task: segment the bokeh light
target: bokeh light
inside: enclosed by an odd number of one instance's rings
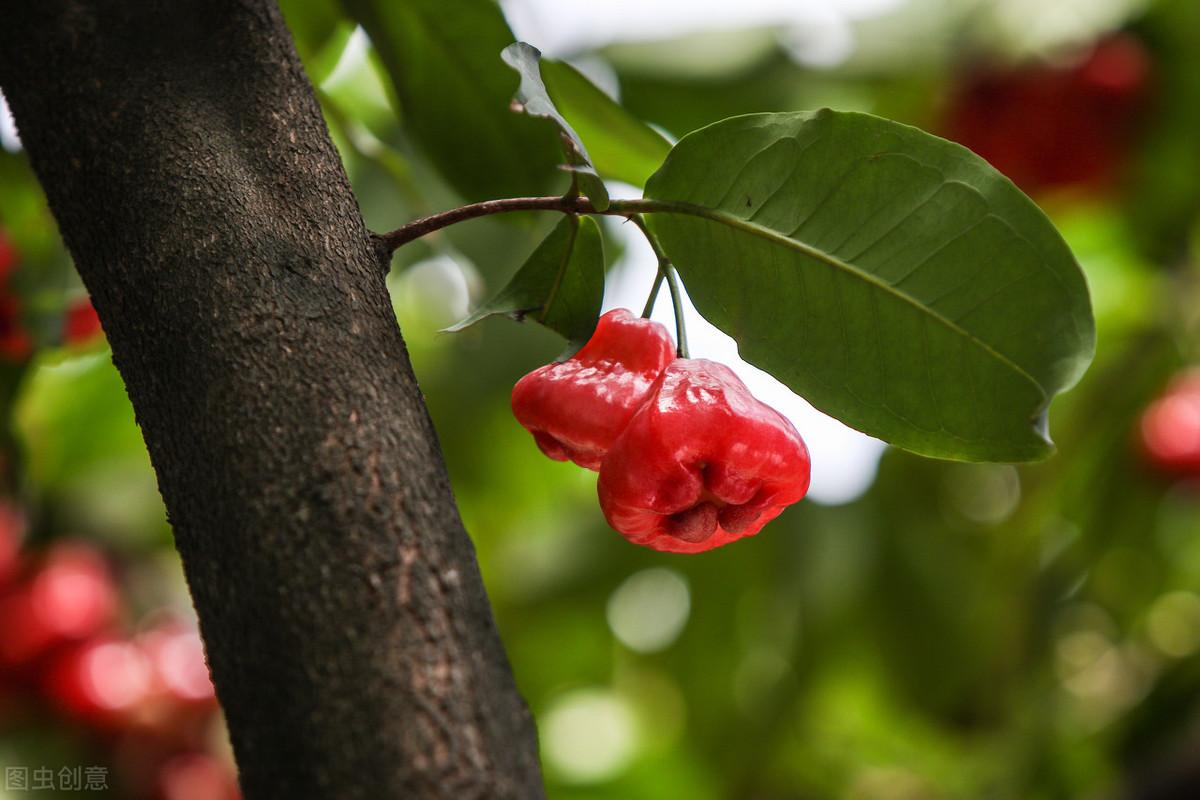
[[[690,595],[686,579],[676,571],[662,568],[653,568],[636,573],[627,578],[611,595],[607,608],[607,618],[614,635],[625,645],[636,652],[647,653],[659,651],[671,645],[683,630],[690,612]]]
[[[635,716],[625,701],[612,692],[600,689],[579,689],[557,698],[542,716],[541,737],[544,755],[549,767],[559,772],[564,779],[573,783],[593,783],[614,777],[628,766],[636,751],[637,735]]]

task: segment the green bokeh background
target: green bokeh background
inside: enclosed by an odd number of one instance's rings
[[[702,556],[678,557],[632,547],[608,529],[596,505],[594,474],[545,459],[511,417],[507,397],[515,380],[561,351],[561,339],[535,326],[494,319],[454,336],[436,333],[460,312],[464,285],[475,303],[502,285],[554,222],[553,214],[473,221],[401,249],[388,285],[439,436],[519,686],[539,721],[548,792],[560,800],[853,798],[871,800],[1145,797],[1157,776],[1200,763],[1200,487],[1149,470],[1134,444],[1138,415],[1172,375],[1199,356],[1200,7],[1192,0],[1118,4],[1109,18],[1070,29],[1083,43],[1121,25],[1141,38],[1153,58],[1154,97],[1116,191],[1048,193],[1037,197],[1075,250],[1092,288],[1099,335],[1098,356],[1083,382],[1051,409],[1058,454],[1045,463],[1018,467],[940,463],[889,449],[869,492],[844,506],[800,503],[756,538]],[[1069,36],[1047,42],[1003,26],[993,2],[915,3],[859,27],[855,56],[837,68],[809,69],[791,60],[772,31],[748,30],[577,53],[581,64],[603,64],[629,110],[676,136],[731,114],[831,106],[870,111],[930,129],[964,64],[1055,51]],[[133,595],[180,597],[181,579],[152,472],[121,383],[103,346],[80,352],[46,346],[28,370],[8,369],[2,377],[22,458],[23,496],[33,519],[30,546],[64,535],[92,538],[114,555]],[[354,26],[333,3],[283,2],[370,228],[380,231],[460,202],[411,140],[377,58],[341,59]],[[55,341],[60,310],[82,291],[22,152],[1,152],[0,222],[23,254],[15,282],[39,342]],[[0,753],[40,763],[70,738],[47,727],[0,728]],[[610,237],[609,261],[622,256]]]

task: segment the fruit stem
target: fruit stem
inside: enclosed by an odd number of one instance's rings
[[[682,293],[677,272],[655,236],[648,227],[641,214],[630,214],[627,218],[641,230],[658,260],[658,273],[643,317],[648,317],[662,280],[665,276],[672,301],[676,325],[677,343],[677,355],[681,358],[689,358],[689,354],[682,302]]]
[[[667,261],[666,268],[667,282],[672,300],[676,325],[677,341],[677,354],[679,358],[690,358],[682,301],[682,294],[677,271],[671,263]]]
[[[660,266],[656,274],[653,285],[642,312],[641,317],[647,319],[651,316],[657,297],[665,276]]]

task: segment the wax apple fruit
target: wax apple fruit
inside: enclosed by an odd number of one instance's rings
[[[1148,406],[1141,419],[1141,437],[1143,450],[1151,463],[1158,468],[1167,472],[1200,475],[1200,371],[1177,378],[1162,396]]]
[[[52,548],[40,566],[24,583],[11,587],[0,599],[0,618],[3,622],[4,635],[0,637],[0,666],[24,666],[56,645],[89,637],[106,627],[115,617],[118,601],[117,590],[107,564],[98,552],[83,543],[61,543]]]
[[[1150,70],[1150,58],[1138,40],[1125,34],[1101,41],[1077,63],[1067,66],[1033,65],[1013,68],[976,70],[965,76],[953,90],[942,127],[944,135],[970,148],[1028,192],[1063,187],[1101,188],[1112,182],[1129,155],[1146,100]]]
[[[4,231],[0,228],[0,282],[5,282],[16,265],[18,258],[17,250],[8,238]]]
[[[565,361],[544,366],[523,377],[513,389],[512,406],[515,417],[533,436],[540,449],[553,460],[569,460],[585,468],[596,470],[611,444],[645,400],[650,388],[674,356],[674,348],[669,333],[661,324],[634,316],[626,309],[615,309],[602,316],[591,339],[576,355]]]
[[[67,310],[64,319],[62,336],[65,344],[78,344],[90,342],[103,332],[99,318],[90,298],[85,298],[70,305]]]
[[[642,409],[635,414],[601,463],[598,487],[600,505],[611,526],[632,542],[665,552],[694,553],[708,550],[757,533],[764,525],[806,494],[810,475],[810,456],[799,434],[786,418],[756,399],[728,367],[704,359],[677,359],[667,366]]]
[[[11,276],[17,265],[19,253],[1,229],[0,232],[0,359],[17,362],[23,360],[29,356],[32,350],[32,341],[23,324],[21,317],[21,305],[19,297],[13,292],[9,284]]]
[[[156,779],[157,790],[153,796],[158,800],[238,800],[241,796],[235,773],[229,765],[210,754],[202,752],[191,752],[177,755],[161,766]]]
[[[25,530],[25,520],[23,515],[15,505],[0,499],[0,589],[4,588],[12,577],[16,574],[19,563],[20,548]]]
[[[139,637],[139,644],[153,668],[158,693],[175,706],[186,707],[213,708],[216,704],[216,698],[206,662],[203,643],[197,630],[178,621],[168,621],[159,624]]]
[[[74,646],[57,655],[46,673],[44,691],[62,711],[85,722],[103,727],[122,727],[131,724],[151,693],[153,674],[149,661],[136,643],[115,637],[103,636]]]

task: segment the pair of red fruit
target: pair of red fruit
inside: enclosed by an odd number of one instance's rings
[[[512,395],[513,413],[548,457],[599,471],[598,491],[601,508],[611,526],[630,541],[663,552],[698,553],[753,535],[788,506],[802,499],[809,486],[810,458],[801,436],[786,418],[753,397],[736,375],[722,364],[702,359],[677,358],[669,333],[662,325],[618,308],[602,316],[590,341],[573,358],[536,369],[517,382]]]

